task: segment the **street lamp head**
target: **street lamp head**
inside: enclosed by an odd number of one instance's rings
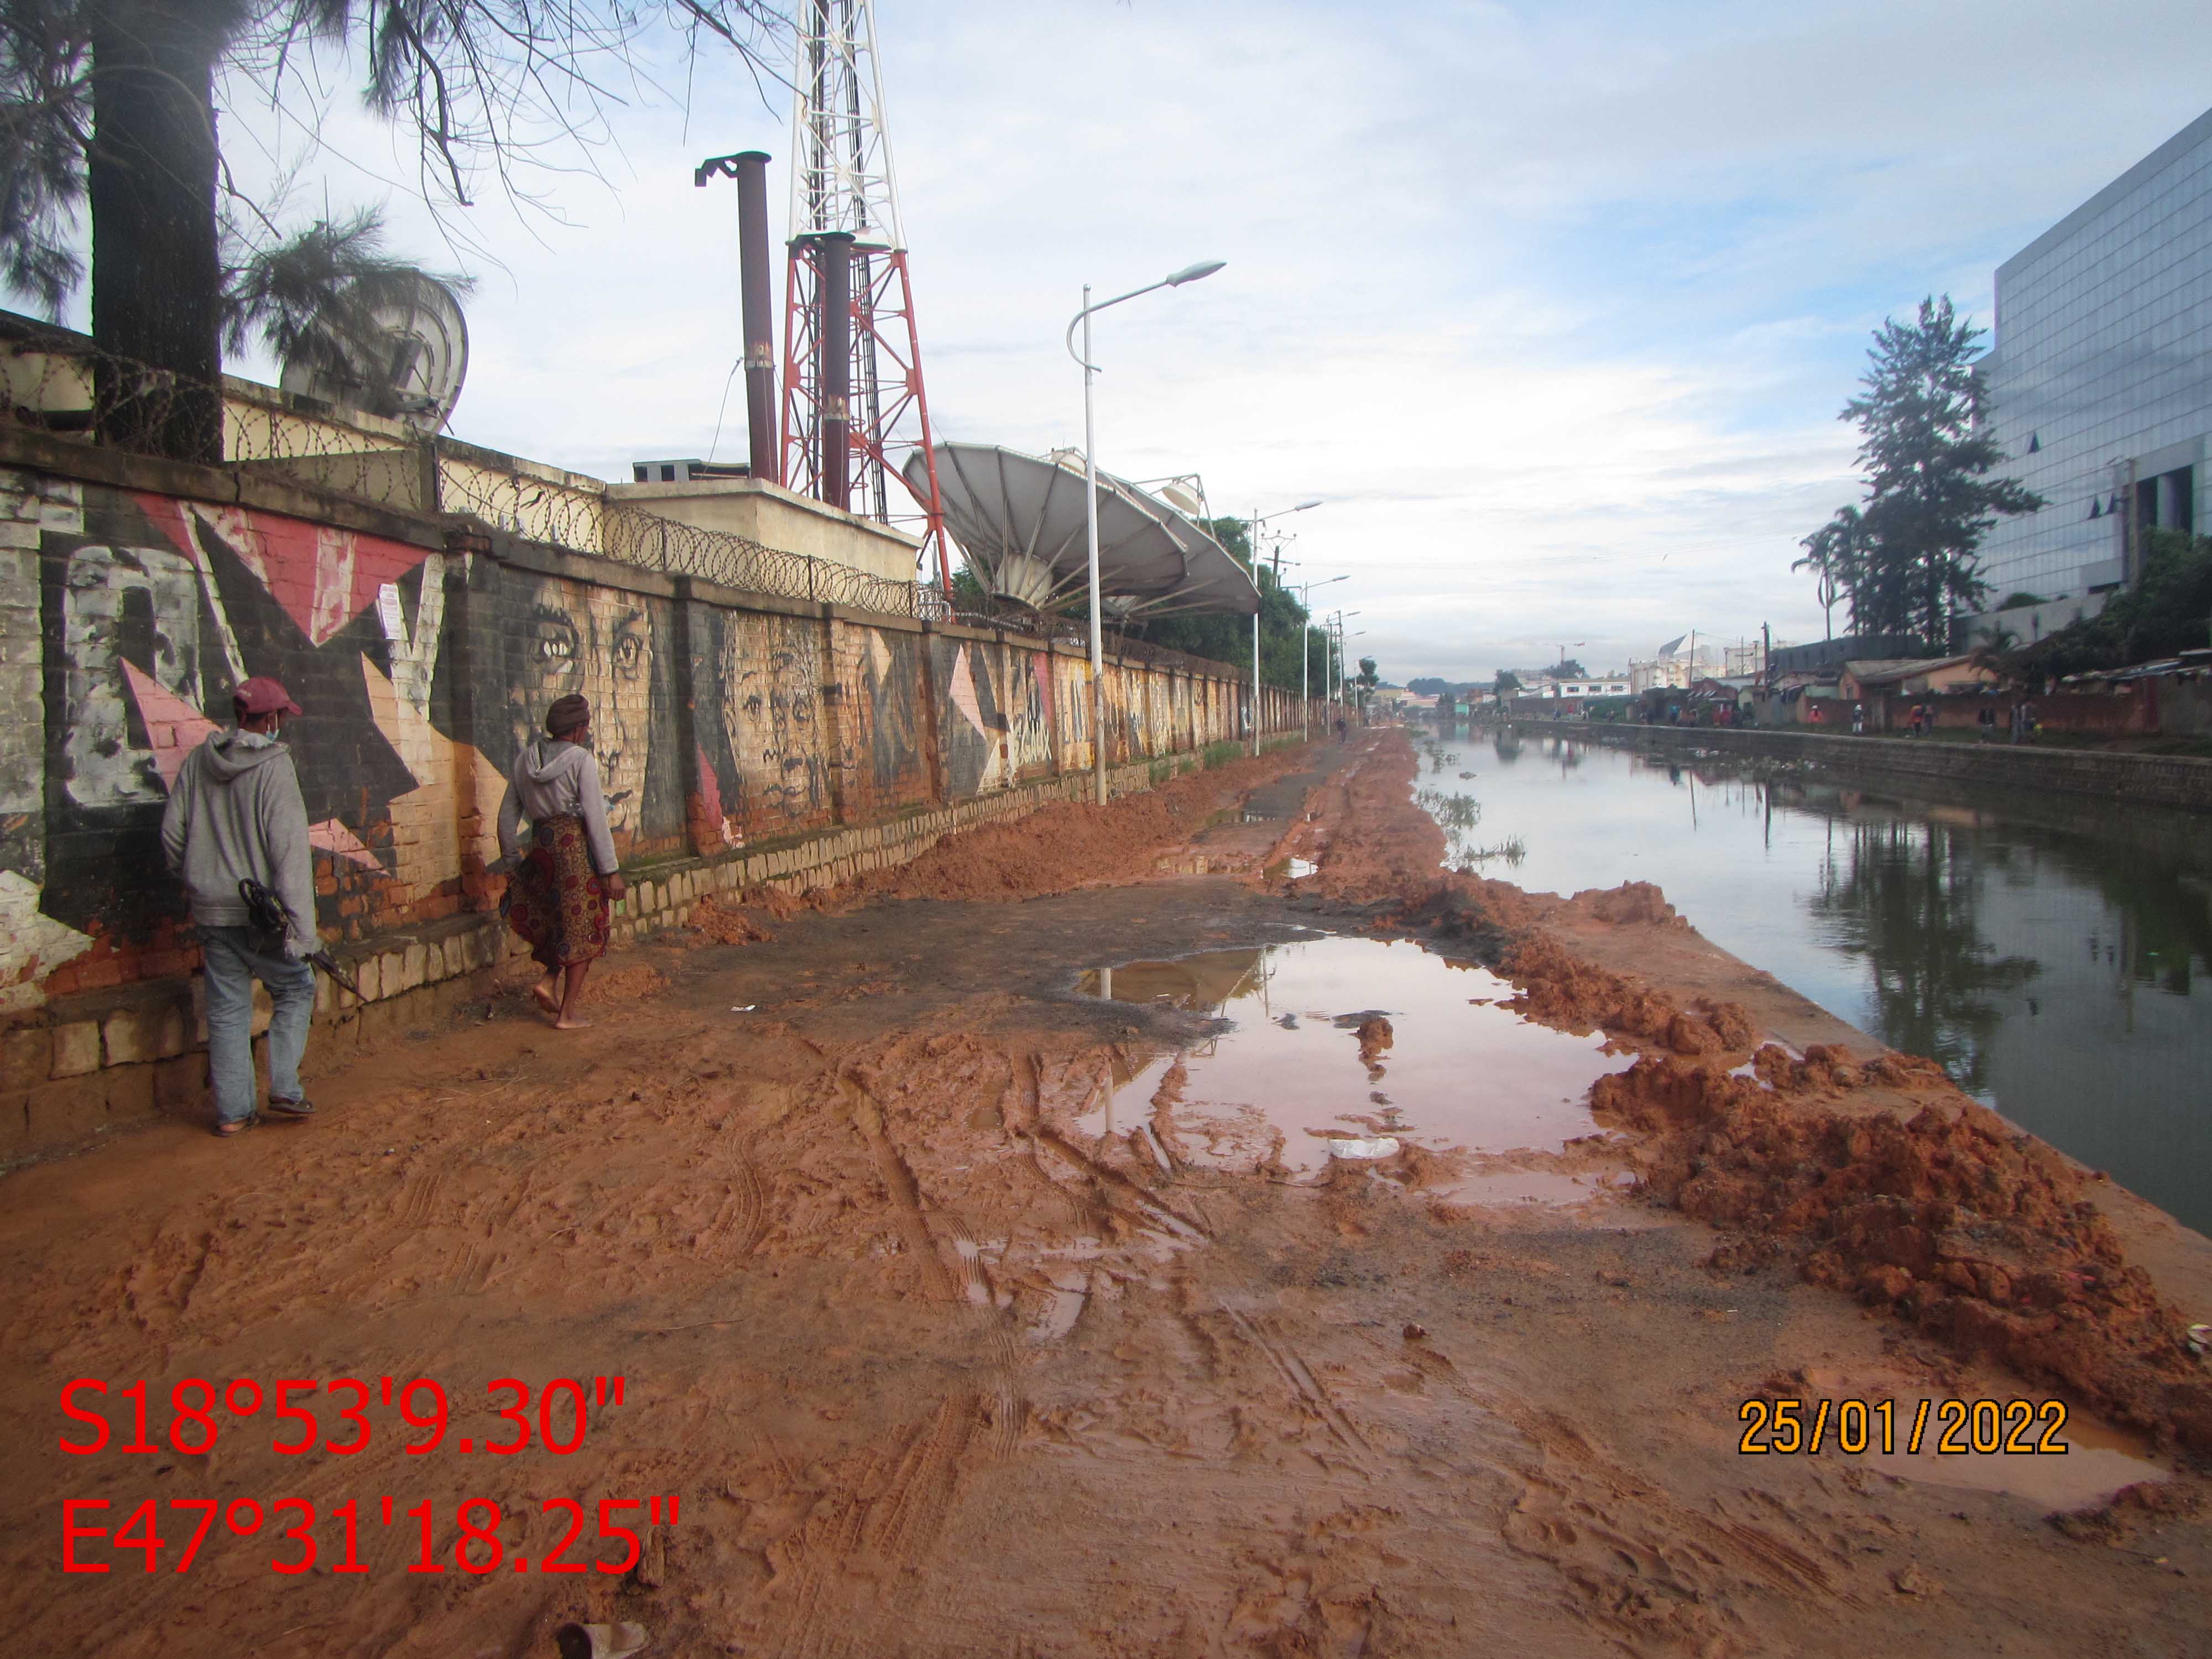
[[[1307,510],[1316,507],[1325,503],[1320,499],[1316,499],[1301,503],[1288,511],[1294,512]]]
[[[1194,264],[1164,278],[1167,286],[1178,286],[1208,276],[1224,268],[1226,262],[1217,260]]]

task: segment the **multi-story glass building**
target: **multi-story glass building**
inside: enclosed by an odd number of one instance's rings
[[[2003,470],[2047,499],[2040,512],[1998,521],[1982,544],[1982,571],[1993,604],[2023,590],[2051,599],[2105,591],[2132,580],[2140,564],[2142,532],[2154,526],[2212,531],[2212,112],[2206,112],[1997,269],[1994,343],[1982,365],[1989,384],[1990,425],[2008,460]]]

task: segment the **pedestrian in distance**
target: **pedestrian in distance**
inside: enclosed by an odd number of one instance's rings
[[[1985,700],[1978,711],[1978,742],[1987,743],[1994,738],[1996,726],[1996,717],[1993,707]]]
[[[586,697],[572,694],[555,701],[545,717],[546,735],[527,744],[513,768],[497,823],[503,863],[511,869],[501,910],[508,926],[527,943],[545,975],[532,989],[533,998],[562,1030],[589,1025],[578,1013],[590,964],[605,951],[610,939],[610,904],[626,895],[609,827],[599,770],[591,746],[591,708]],[[521,850],[520,827],[526,817],[532,830],[532,847],[526,856]]]
[[[1921,704],[1916,703],[1911,707],[1909,716],[1909,735],[1917,739],[1923,735],[1923,709]]]
[[[1855,702],[1852,708],[1851,721],[1851,731],[1854,735],[1863,735],[1864,731],[1865,709],[1863,702]]]
[[[233,696],[234,725],[208,736],[181,766],[163,814],[161,837],[166,866],[184,882],[201,948],[216,1134],[230,1138],[259,1120],[252,1027],[253,981],[266,987],[273,1009],[268,1031],[269,1115],[296,1121],[313,1114],[299,1078],[314,1004],[313,969],[305,959],[318,950],[308,821],[291,751],[278,739],[285,721],[301,712],[279,680],[257,676],[240,684]],[[281,935],[257,929],[242,885],[255,883],[272,895],[285,917]]]

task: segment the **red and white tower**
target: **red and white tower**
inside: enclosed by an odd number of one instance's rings
[[[872,0],[800,0],[798,15],[782,416],[783,482],[791,489],[922,537],[921,556],[950,592],[950,572],[903,236],[884,109]],[[925,458],[926,492],[908,483],[901,465],[916,447]]]

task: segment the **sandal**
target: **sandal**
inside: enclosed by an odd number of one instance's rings
[[[313,1115],[315,1109],[312,1103],[304,1098],[295,1100],[271,1098],[266,1109],[272,1115],[290,1121],[304,1120]]]
[[[211,1132],[219,1138],[232,1138],[260,1121],[259,1113],[252,1113],[242,1118],[228,1120],[218,1120]]]

